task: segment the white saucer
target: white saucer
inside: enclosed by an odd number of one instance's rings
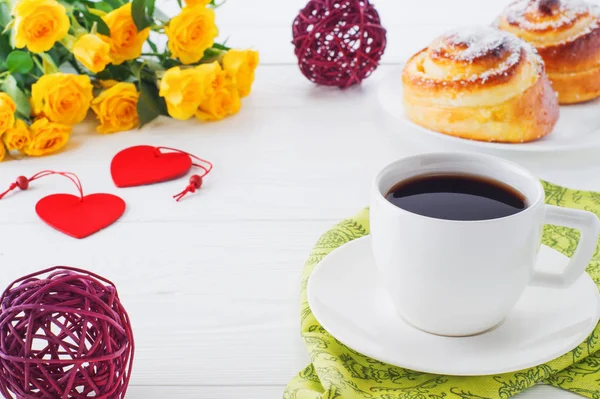
[[[309,279],[307,290],[309,305],[316,319],[330,334],[349,347],[372,358],[401,367],[429,373],[449,375],[488,375],[515,371],[538,365],[565,354],[583,342],[594,329],[600,316],[600,295],[592,279],[586,273],[571,288],[563,290],[528,287],[516,306],[502,324],[488,332],[471,337],[457,338],[437,336],[423,332],[409,325],[398,316],[389,297],[379,283],[370,244],[370,235],[351,242],[335,250],[320,262]],[[540,266],[545,270],[563,269],[569,258],[548,247],[542,246],[540,253]]]
[[[600,118],[598,110],[600,106],[600,99],[580,104],[564,106],[560,106],[560,118],[552,133],[539,140],[531,142],[518,144],[485,142],[459,138],[428,129],[414,123],[407,119],[404,113],[403,104],[402,66],[390,72],[380,83],[378,94],[380,105],[393,119],[392,129],[398,125],[402,127],[409,127],[405,134],[417,135],[424,134],[432,138],[463,146],[506,151],[547,152],[565,151],[585,149],[595,146],[600,146]],[[406,129],[398,129],[399,132]]]

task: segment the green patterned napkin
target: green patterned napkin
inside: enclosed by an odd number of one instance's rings
[[[364,210],[357,215],[345,220],[323,235],[313,249],[303,271],[301,314],[301,333],[310,354],[311,364],[298,374],[286,388],[283,399],[342,399],[361,398],[384,399],[487,399],[508,398],[538,383],[543,382],[591,398],[600,399],[600,326],[596,328],[590,337],[574,350],[546,364],[522,371],[494,376],[464,377],[433,375],[392,366],[369,358],[343,345],[324,330],[315,319],[307,303],[306,290],[307,281],[316,264],[335,248],[369,233],[368,210]],[[600,193],[572,190],[544,182],[547,204],[589,210],[600,216]],[[571,257],[576,247],[579,233],[566,227],[546,226],[543,237],[543,243]],[[596,283],[600,285],[600,255],[598,249],[587,270]]]

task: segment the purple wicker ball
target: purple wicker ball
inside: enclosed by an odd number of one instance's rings
[[[386,31],[381,25],[379,14],[368,0],[311,0],[293,22],[293,42],[300,69],[307,78],[316,84],[345,88],[361,82],[377,68],[386,46]]]
[[[128,315],[121,304],[115,287],[110,281],[87,271],[65,267],[55,267],[20,278],[5,290],[0,300],[0,393],[7,399],[28,399],[41,398],[64,399],[71,398],[120,399],[124,398],[130,378],[134,352],[134,341]]]

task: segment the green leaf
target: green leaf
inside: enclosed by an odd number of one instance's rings
[[[232,48],[226,46],[225,44],[214,43],[212,47],[212,48],[220,50],[228,51]]]
[[[158,53],[158,49],[156,45],[153,41],[149,40],[147,42],[149,46],[154,53]]]
[[[2,29],[8,25],[11,19],[11,15],[8,4],[6,2],[2,2],[1,4],[0,2],[0,28]]]
[[[52,58],[55,65],[59,67],[61,66],[70,59],[72,59],[72,53],[62,44],[55,46],[46,53]]]
[[[15,19],[13,19],[8,22],[8,23],[4,28],[2,32],[2,34],[4,34],[9,33],[14,26],[15,24]]]
[[[73,2],[69,5],[75,10],[82,11],[86,11],[87,9],[86,5],[80,2]],[[65,5],[64,3],[63,5]]]
[[[139,32],[150,26],[151,22],[146,13],[147,4],[146,6],[146,0],[132,0],[132,17],[137,28]]]
[[[2,90],[6,93],[12,98],[16,105],[17,113],[24,118],[29,118],[31,114],[31,110],[30,105],[28,98],[24,92],[19,88],[16,79],[12,75],[8,75],[4,82],[2,86]]]
[[[97,19],[93,21],[97,23],[97,32],[102,35],[109,36],[111,35],[110,29],[103,19],[99,17],[94,15]]]
[[[155,6],[155,0],[147,0],[147,13],[151,18],[154,16]]]
[[[94,3],[94,8],[105,12],[108,13],[112,11],[113,9],[110,5],[104,2],[96,2],[98,3]]]
[[[224,0],[217,4],[216,0],[211,0],[211,3],[210,1],[209,6],[215,9],[219,8],[220,7],[225,4],[227,0]]]
[[[30,74],[26,74],[28,75],[23,75],[21,76],[22,86],[25,87],[31,87],[38,79],[37,77]]]
[[[13,50],[8,56],[6,60],[7,67],[9,71],[13,72],[17,72],[23,74],[30,72],[33,68],[34,64],[32,59],[30,53],[18,50]]]
[[[163,66],[159,63],[151,60],[145,60],[145,65],[151,70],[155,72],[158,71],[163,71],[165,70]]]
[[[86,11],[86,12],[83,13],[85,17],[90,23],[91,24],[96,23],[98,33],[106,36],[110,36],[110,29],[103,19],[100,17],[94,14],[90,13]]]
[[[137,109],[140,122],[140,128],[149,123],[161,115],[168,115],[166,104],[163,98],[159,96],[159,92],[156,84],[143,80],[138,83],[140,95],[137,106]]]
[[[39,53],[38,56],[42,59],[43,73],[46,74],[51,74],[60,72],[60,70],[56,64],[53,58],[47,53]]]
[[[77,12],[73,11],[69,17],[73,34],[77,36],[82,35],[80,34],[86,33],[86,29],[83,25],[87,26],[87,22],[84,17],[86,12],[87,12],[87,8],[82,4],[77,5],[81,8]]]
[[[204,53],[202,58],[200,61],[201,64],[206,63],[211,63],[216,61],[220,61],[225,53],[225,51],[223,50],[219,50],[213,47],[212,48],[208,48]]]
[[[120,65],[108,65],[105,70],[101,72],[96,75],[98,79],[107,80],[111,79],[119,81],[126,81],[132,77],[132,72],[127,63],[124,63]]]
[[[110,5],[113,9],[116,9],[122,6],[123,4],[123,2],[119,0],[107,0],[103,2],[105,2]]]
[[[181,62],[175,59],[171,58],[164,60],[163,65],[164,69],[170,69],[170,68],[183,65]]]
[[[5,64],[5,62],[9,54],[11,53],[12,49],[9,42],[9,37],[6,35],[0,35],[0,65],[1,65]]]

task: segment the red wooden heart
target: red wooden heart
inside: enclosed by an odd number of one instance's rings
[[[155,147],[143,145],[127,148],[116,154],[111,163],[111,172],[114,183],[118,187],[130,187],[151,184],[171,180],[182,176],[188,173],[192,165],[192,161],[189,155],[182,153],[162,153]]]
[[[111,194],[98,193],[85,196],[83,198],[68,194],[55,194],[43,198],[36,204],[36,211],[39,217],[50,226],[63,233],[78,239],[84,238],[97,232],[107,227],[112,224],[121,217],[125,210],[126,204],[121,198]]]

